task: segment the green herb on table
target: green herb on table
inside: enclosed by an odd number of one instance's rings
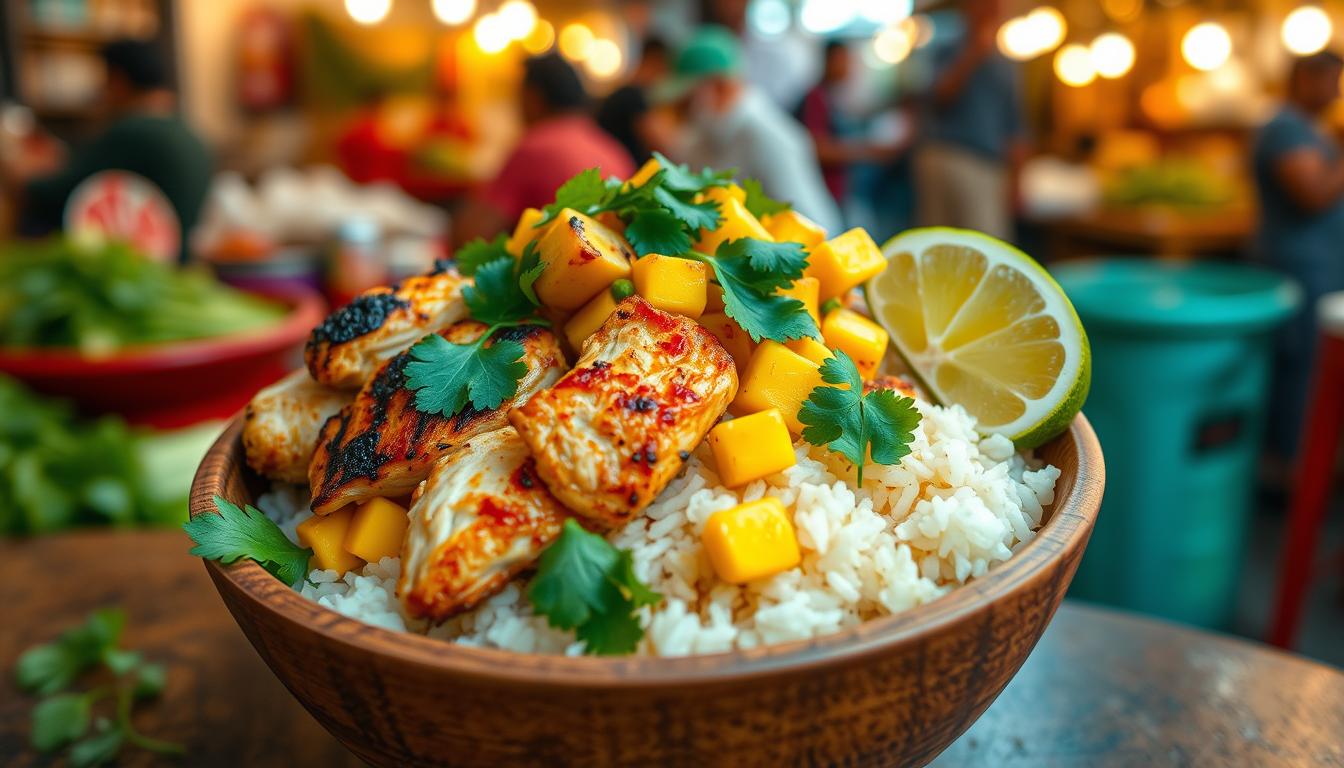
[[[110,608],[93,612],[82,625],[67,631],[53,642],[31,648],[21,655],[16,666],[16,682],[23,691],[45,697],[33,709],[30,742],[39,752],[51,753],[70,745],[69,764],[78,768],[102,765],[114,760],[126,743],[159,754],[182,755],[184,746],[148,737],[136,731],[130,719],[135,702],[157,698],[165,688],[166,674],[164,666],[145,661],[139,653],[119,647],[126,616],[120,609]],[[97,669],[103,670],[112,681],[81,692],[65,691],[78,678]],[[96,715],[97,704],[109,699],[113,702],[110,717]]]
[[[313,550],[292,543],[275,523],[251,505],[241,509],[236,505],[219,496],[215,496],[214,501],[218,514],[202,514],[186,522],[183,527],[196,544],[190,551],[192,555],[229,564],[245,558],[253,560],[286,584],[291,586],[303,580],[308,572],[308,562]]]
[[[802,275],[807,263],[806,252],[801,244],[789,242],[775,243],[746,238],[722,243],[713,256],[693,252],[685,257],[704,262],[712,268],[717,282],[722,287],[726,314],[733,319],[757,342],[764,338],[783,341],[819,335],[816,325],[802,301],[775,293],[780,289],[787,288]]]
[[[585,652],[600,655],[617,655],[632,653],[644,633],[634,612],[638,607],[655,605],[663,598],[635,577],[630,551],[616,548],[599,535],[587,532],[572,518],[565,522],[561,536],[541,553],[536,574],[528,588],[527,595],[535,613],[546,616],[550,626],[574,631],[577,638],[585,643]]]
[[[829,385],[814,388],[800,410],[798,418],[805,426],[801,436],[809,443],[841,454],[856,467],[858,484],[862,486],[863,468],[868,460],[881,465],[897,464],[908,453],[921,417],[912,400],[885,389],[864,394],[862,379],[852,359],[842,351],[837,350],[821,367],[822,380]]]

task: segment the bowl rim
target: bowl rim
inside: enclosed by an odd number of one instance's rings
[[[609,657],[533,654],[461,645],[412,633],[394,632],[345,616],[299,594],[249,559],[226,566],[208,559],[204,565],[237,620],[239,611],[225,591],[241,597],[290,631],[315,633],[329,642],[442,674],[534,689],[638,689],[745,682],[786,672],[791,674],[820,667],[863,663],[901,644],[923,641],[987,608],[990,604],[1043,578],[1062,579],[1063,569],[1051,567],[1057,560],[1084,549],[1100,507],[1104,484],[1104,463],[1100,445],[1088,421],[1080,414],[1057,440],[1072,441],[1077,463],[1067,495],[1050,504],[1048,519],[1033,538],[1004,563],[932,602],[815,638],[718,653],[673,657]],[[235,418],[210,449],[194,477],[189,514],[213,514],[213,497],[232,473],[242,469],[241,421]],[[1041,632],[1054,613],[1043,616]]]

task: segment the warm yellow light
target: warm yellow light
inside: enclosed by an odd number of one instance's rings
[[[997,40],[998,47],[1004,55],[1017,60],[1027,60],[1048,52],[1056,48],[1063,40],[1067,32],[1066,23],[1062,14],[1055,7],[1043,6],[1035,9],[1026,15],[1013,18],[1006,22],[998,31]]]
[[[904,19],[901,24],[909,27],[915,48],[921,48],[931,41],[933,33],[933,25],[928,15],[920,14]]]
[[[589,55],[589,50],[594,42],[594,34],[588,26],[580,22],[566,24],[561,30],[559,36],[559,45],[562,54],[572,60],[585,60]]]
[[[1102,9],[1109,17],[1118,22],[1131,22],[1137,19],[1143,8],[1143,0],[1101,0]]]
[[[888,64],[896,64],[907,58],[914,47],[915,37],[913,27],[898,23],[889,25],[881,30],[875,37],[873,43],[873,49],[878,59]]]
[[[1232,44],[1228,31],[1221,25],[1212,21],[1199,23],[1187,31],[1182,40],[1181,49],[1183,57],[1190,66],[1202,71],[1212,71],[1227,62],[1231,55]]]
[[[529,35],[523,39],[522,44],[527,53],[534,55],[540,55],[550,50],[555,40],[555,29],[551,23],[543,19],[538,21]]]
[[[383,20],[390,11],[393,0],[345,0],[345,9],[354,21],[360,24],[367,25],[375,24]]]
[[[1134,46],[1126,36],[1116,32],[1109,32],[1101,35],[1094,39],[1089,49],[1091,63],[1097,74],[1104,78],[1113,79],[1121,77],[1130,71],[1135,62],[1136,54]]]
[[[452,26],[460,25],[470,19],[476,8],[476,0],[433,0],[431,8],[434,14],[441,23]]]
[[[1037,53],[1031,26],[1024,17],[1016,17],[1009,20],[1000,27],[997,36],[997,44],[1003,55],[1016,60],[1024,60],[1032,58]]]
[[[1090,84],[1096,77],[1097,73],[1093,65],[1091,54],[1088,48],[1079,44],[1069,44],[1059,49],[1054,58],[1053,67],[1058,78],[1067,85],[1074,87],[1081,87]]]
[[[497,14],[505,31],[509,36],[511,40],[521,40],[527,37],[536,25],[537,19],[537,13],[535,7],[526,0],[508,0],[499,7]]]
[[[1044,53],[1054,49],[1062,43],[1067,33],[1065,18],[1059,10],[1050,6],[1043,6],[1035,9],[1025,16],[1026,20],[1033,30],[1033,35],[1038,53]]]
[[[1331,18],[1321,8],[1313,5],[1298,7],[1286,17],[1282,25],[1281,34],[1284,45],[1292,53],[1298,55],[1311,55],[1324,49],[1329,42],[1333,33]]]
[[[588,69],[597,78],[609,78],[619,73],[623,64],[623,56],[620,48],[615,42],[605,39],[595,39],[589,47],[586,62]]]
[[[509,34],[502,19],[496,14],[485,14],[478,19],[474,27],[473,34],[476,43],[483,52],[490,53],[498,53],[507,48],[511,41]]]

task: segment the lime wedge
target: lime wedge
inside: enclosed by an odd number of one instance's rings
[[[899,353],[930,394],[943,404],[959,404],[976,418],[981,432],[1005,434],[1020,448],[1036,447],[1065,431],[1082,406],[1090,386],[1090,352],[1085,332],[1073,307],[1059,286],[1038,263],[1012,246],[977,232],[945,228],[927,228],[907,231],[889,241],[883,248],[888,267],[865,285],[867,303],[874,317],[887,329]]]

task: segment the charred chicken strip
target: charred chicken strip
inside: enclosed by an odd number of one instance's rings
[[[637,296],[625,299],[587,342],[577,366],[558,382],[508,415],[535,457],[539,476],[557,498],[582,518],[610,528],[625,523],[647,506],[664,489],[737,393],[738,381],[733,359],[706,329],[686,318],[661,312]]]
[[[393,497],[409,494],[429,473],[433,463],[475,436],[507,426],[507,411],[559,378],[564,369],[564,358],[555,335],[539,326],[522,326],[498,331],[495,340],[513,340],[523,345],[528,369],[519,382],[516,395],[494,410],[478,410],[469,406],[451,418],[416,410],[414,393],[405,387],[405,364],[410,361],[409,349],[387,362],[356,396],[353,403],[325,423],[309,471],[313,512],[326,515],[347,505],[378,496]],[[452,343],[465,344],[477,340],[487,327],[476,321],[462,321],[438,332]]]
[[[509,580],[530,565],[559,532],[568,513],[536,476],[533,458],[515,429],[507,427],[471,439],[464,447],[438,463],[420,489],[409,513],[410,521],[402,551],[402,571],[397,593],[409,614],[437,621],[470,609],[505,586]]]
[[[305,362],[313,378],[320,383],[344,389],[358,389],[367,382],[383,363],[424,337],[467,317],[461,289],[467,281],[454,271],[448,270],[428,275],[408,278],[393,286],[370,289],[330,315],[312,331],[305,348]]]
[[[864,383],[864,394],[882,390],[892,390],[898,395],[918,400],[925,399],[912,382],[904,376],[883,375]]]
[[[242,438],[247,463],[253,470],[270,479],[292,483],[306,483],[310,464],[323,423],[353,400],[353,393],[327,387],[314,381],[306,370],[299,369],[256,394],[245,408]]]

